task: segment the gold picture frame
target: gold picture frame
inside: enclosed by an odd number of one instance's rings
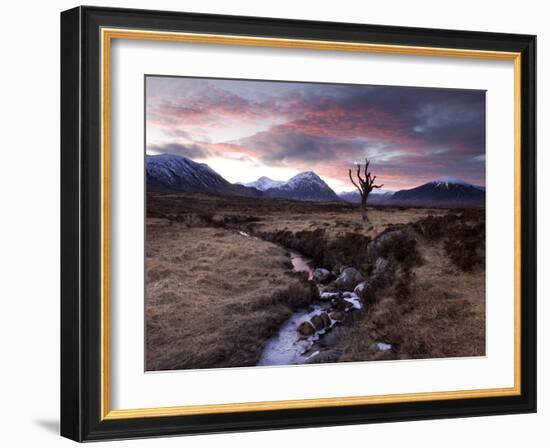
[[[150,421],[146,434],[164,433],[156,423],[164,418],[183,419],[191,417],[234,414],[234,418],[243,413],[260,413],[268,411],[290,411],[327,408],[327,412],[342,407],[361,407],[392,404],[445,402],[445,406],[452,406],[452,401],[476,399],[509,399],[508,403],[532,402],[532,388],[525,389],[526,381],[532,382],[532,350],[525,351],[526,344],[525,329],[522,325],[526,320],[534,322],[524,302],[529,299],[522,288],[525,283],[525,259],[534,256],[523,240],[522,220],[532,218],[534,204],[526,200],[525,186],[533,183],[523,175],[534,162],[529,155],[535,151],[531,136],[524,133],[532,127],[533,113],[527,113],[533,106],[529,92],[534,90],[533,72],[531,72],[533,37],[512,35],[502,38],[502,49],[491,48],[490,36],[471,36],[464,32],[448,32],[445,38],[430,30],[423,30],[426,42],[408,45],[404,42],[392,42],[389,30],[375,31],[388,42],[369,41],[369,28],[365,25],[365,42],[311,38],[295,38],[251,35],[243,29],[243,34],[230,34],[224,31],[218,21],[212,17],[211,32],[198,32],[192,25],[197,18],[171,13],[141,12],[144,23],[155,20],[155,29],[131,24],[134,19],[128,12],[82,7],[64,13],[64,25],[67,35],[77,33],[81,39],[94,39],[99,53],[93,57],[97,64],[99,80],[97,95],[100,120],[97,136],[99,147],[98,219],[99,227],[98,272],[100,276],[98,288],[99,321],[97,327],[99,337],[97,365],[99,369],[96,385],[99,390],[98,403],[87,410],[87,418],[97,422],[95,429],[88,425],[88,434],[82,434],[83,422],[66,417],[65,435],[79,440],[132,436],[132,431],[127,428],[129,422],[146,420]],[[511,61],[514,67],[514,257],[514,387],[434,392],[273,401],[131,409],[112,409],[111,404],[110,286],[111,206],[110,199],[111,151],[111,45],[116,39],[129,40],[195,43],[204,44],[335,51]],[[300,29],[300,23],[269,22],[286,28],[279,30],[282,35],[288,34],[288,28]],[[66,67],[82,63],[73,58],[83,49],[70,47],[73,53],[67,57]],[[190,27],[190,31],[173,31],[167,22],[182,19],[182,28]],[[479,48],[454,46],[467,39],[475,37]],[[94,33],[91,37],[77,24],[88,20]],[[121,428],[101,432],[96,428],[118,422]],[[344,35],[346,28],[337,24],[322,24],[328,31],[340,29]],[[87,125],[83,116],[78,123],[67,123],[68,128]],[[65,365],[79,363],[72,355],[64,360]],[[200,431],[201,423],[192,430],[175,431],[182,433]],[[86,407],[82,397],[75,398],[79,406]],[[66,70],[65,77],[74,76],[75,69]],[[157,29],[164,19],[167,29]],[[75,393],[73,385],[64,394]],[[75,95],[73,85],[67,94]],[[262,24],[270,19],[256,19]],[[66,212],[67,216],[76,211],[71,209]],[[67,246],[67,251],[80,249]],[[109,18],[104,20],[106,10]],[[63,146],[62,151],[70,151]]]

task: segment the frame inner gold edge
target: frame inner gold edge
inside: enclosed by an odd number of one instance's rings
[[[101,305],[101,395],[100,416],[102,420],[171,416],[197,415],[202,414],[293,409],[420,401],[507,396],[520,395],[521,365],[520,315],[521,305],[521,267],[519,262],[521,254],[521,157],[521,53],[461,49],[327,41],[205,34],[149,31],[131,29],[101,28],[101,147],[101,230],[102,290]],[[110,46],[112,39],[152,40],[225,45],[253,46],[393,54],[405,55],[451,57],[499,60],[509,60],[514,62],[514,163],[515,177],[514,214],[514,270],[515,274],[514,307],[514,387],[502,388],[379,395],[236,403],[111,410],[110,369],[110,151]]]

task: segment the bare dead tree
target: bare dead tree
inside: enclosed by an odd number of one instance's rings
[[[358,190],[361,196],[361,206],[360,208],[363,221],[368,221],[367,208],[367,200],[369,195],[374,188],[380,188],[384,185],[375,185],[374,183],[377,176],[372,176],[368,169],[370,162],[368,159],[365,159],[364,174],[364,179],[361,175],[361,164],[357,164],[357,171],[356,175],[359,185],[354,180],[352,174],[352,169],[349,169],[349,177],[351,182]]]

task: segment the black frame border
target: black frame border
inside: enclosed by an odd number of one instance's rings
[[[536,36],[526,35],[401,27],[158,11],[92,7],[78,7],[61,13],[61,435],[77,441],[81,441],[306,427],[536,412]],[[101,85],[100,31],[101,27],[239,35],[280,38],[322,40],[512,52],[521,53],[521,379],[521,395],[497,397],[332,407],[113,420],[101,420],[100,329],[101,322],[100,247],[101,215],[101,165],[100,124]]]

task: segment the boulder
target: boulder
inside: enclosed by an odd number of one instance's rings
[[[325,328],[330,327],[332,323],[328,313],[324,312],[320,315],[320,316],[323,321],[323,323]]]
[[[367,246],[367,254],[370,260],[377,260],[381,255],[381,251],[382,247],[386,244],[391,244],[392,240],[396,240],[401,238],[406,234],[401,230],[392,230],[381,235],[376,238],[370,242]]]
[[[364,281],[360,283],[355,287],[354,292],[356,294],[359,296],[367,289],[369,285],[367,281]]]
[[[336,264],[333,268],[332,273],[335,277],[339,276],[342,271],[342,270],[346,268],[347,267],[339,264]]]
[[[341,273],[338,278],[334,282],[337,287],[342,290],[353,290],[358,284],[364,280],[360,272],[355,269],[351,267],[346,267]]]
[[[373,289],[370,283],[366,281],[359,283],[354,290],[354,293],[365,302],[372,300],[373,294]]]
[[[308,321],[304,322],[302,322],[298,327],[298,331],[301,335],[306,336],[310,336],[314,334],[315,334],[315,329],[312,324]]]
[[[324,329],[325,326],[322,317],[319,315],[314,315],[310,320],[311,324],[312,324],[316,331],[320,331]]]
[[[322,268],[318,268],[314,270],[312,277],[313,280],[318,283],[327,283],[330,279],[332,274],[329,270]]]
[[[345,318],[345,312],[336,310],[330,313],[330,318],[334,321],[338,322],[342,322]]]
[[[339,298],[337,299],[333,299],[331,302],[332,306],[335,310],[342,311],[347,311],[353,308],[353,304],[351,303],[347,300],[343,298]]]

